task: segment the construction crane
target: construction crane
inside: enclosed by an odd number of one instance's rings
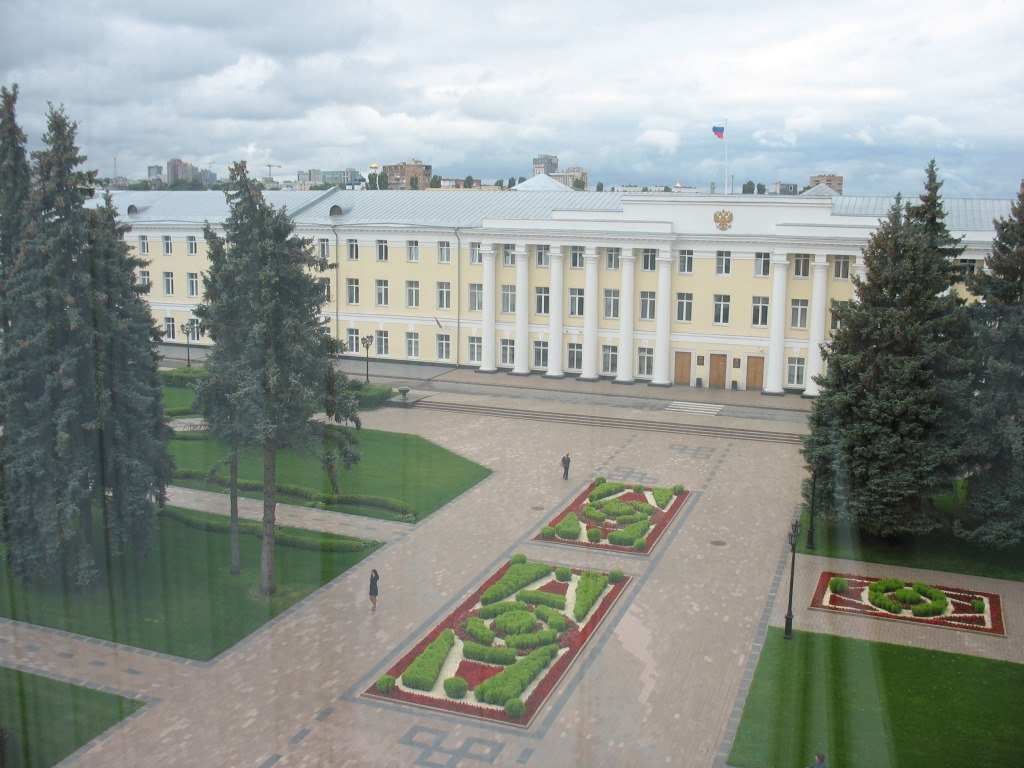
[[[267,163],[266,166],[268,169],[268,179],[272,181],[273,179],[272,172],[272,168],[279,167],[283,167],[278,164]]]

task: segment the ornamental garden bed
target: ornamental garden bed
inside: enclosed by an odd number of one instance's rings
[[[535,540],[635,554],[649,554],[683,505],[689,494],[681,484],[667,487],[656,487],[608,481],[601,476],[592,482],[536,536]]]
[[[898,620],[995,635],[1005,635],[1000,595],[993,593],[905,581],[897,578],[872,578],[826,571],[821,573],[811,604],[812,608],[847,613],[855,613],[878,618]]]
[[[629,580],[621,571],[602,572],[584,571],[526,560],[524,555],[516,555],[481,585],[365,691],[363,695],[527,727],[624,590]],[[550,588],[551,582],[567,586],[564,595]]]

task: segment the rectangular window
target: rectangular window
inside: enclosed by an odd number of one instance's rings
[[[656,267],[656,262],[658,253],[657,249],[642,249],[642,269],[645,271],[655,271]]]
[[[481,242],[471,242],[469,247],[470,249],[470,264],[482,264],[481,246]]]
[[[613,375],[617,372],[617,346],[613,345],[602,345],[602,374]]]
[[[139,235],[139,253],[142,255],[149,255],[149,248],[148,237],[145,235]]]
[[[577,268],[575,269],[583,268],[584,264],[584,246],[570,246],[570,268]]]
[[[653,363],[654,357],[653,348],[640,347],[638,350],[638,363],[637,374],[641,376],[653,376]]]
[[[618,270],[619,268],[621,253],[621,248],[614,247],[606,248],[606,268],[609,270]]]
[[[582,343],[569,342],[568,349],[567,368],[570,370],[580,370],[582,367]]]
[[[359,330],[356,328],[348,328],[346,332],[346,352],[353,354],[358,354],[360,350],[360,339]]]
[[[791,303],[791,326],[794,328],[807,328],[807,322],[808,300],[804,299],[793,299]]]
[[[446,281],[437,283],[437,309],[451,309],[451,283]]]
[[[684,322],[692,322],[693,300],[693,294],[688,292],[681,292],[677,294],[677,321]]]
[[[437,245],[438,249],[438,263],[445,264],[451,263],[451,249],[449,241],[439,241]]]
[[[164,334],[163,332],[164,339],[174,340],[176,337],[176,331],[174,317],[165,317],[164,320]]]
[[[376,304],[379,306],[387,306],[389,303],[389,281],[387,280],[378,279],[376,282]]]
[[[376,350],[376,355],[389,355],[389,332],[384,330],[379,330],[375,332]]]
[[[502,285],[501,288],[502,313],[515,313],[516,295],[516,285]]]
[[[959,271],[962,279],[966,279],[966,277],[975,273],[977,269],[977,262],[975,259],[965,258],[959,258],[958,263]]]
[[[419,336],[418,332],[406,332],[405,336],[406,342],[406,356],[410,358],[419,358]]]
[[[516,259],[515,245],[506,243],[502,247],[502,251],[503,265],[507,267],[515,266],[515,257]]]
[[[714,297],[714,318],[713,322],[716,324],[728,324],[730,313],[730,296],[716,294]]]
[[[754,296],[752,310],[752,325],[758,327],[766,327],[768,324],[769,310],[769,298],[761,296]]]
[[[680,274],[692,274],[693,270],[693,250],[680,250],[678,253],[678,270]]]
[[[511,366],[515,364],[515,347],[514,340],[510,339],[501,339],[500,345],[501,363],[502,365]]]
[[[419,261],[419,244],[417,240],[410,240],[406,242],[407,254],[407,261],[415,263]]]
[[[830,324],[830,331],[835,332],[841,329],[841,321],[835,310],[841,306],[844,307],[850,303],[848,302],[836,302],[831,313]]]
[[[640,320],[655,320],[655,291],[640,291]]]
[[[483,285],[479,283],[469,283],[469,311],[482,311],[483,305]]]
[[[419,293],[420,295],[419,281],[410,280],[412,281],[406,281],[406,304],[408,308],[419,308]]]
[[[731,274],[731,252],[727,251],[716,251],[716,275],[727,275]]]
[[[849,279],[850,263],[850,257],[843,255],[833,256],[834,264],[834,279]]]
[[[550,246],[546,245],[536,245],[536,267],[548,267],[550,262]]]
[[[437,334],[436,339],[436,348],[437,358],[443,360],[449,359],[451,354],[451,340],[449,334]]]
[[[469,361],[479,363],[482,359],[482,337],[476,336],[470,336],[468,339]]]
[[[173,295],[174,291],[174,279],[173,272],[164,272],[163,275],[164,291],[165,295]]]
[[[198,318],[190,318],[186,324],[186,337],[191,341],[196,342],[199,340],[200,332],[200,324]]]
[[[188,255],[197,255],[198,251],[197,242],[197,238],[194,236],[187,236],[187,251]]]
[[[548,287],[536,287],[536,314],[545,315],[549,314],[550,308],[550,295]]]
[[[619,316],[619,289],[605,289],[604,294],[604,319],[617,319]]]
[[[347,278],[346,283],[346,300],[348,304],[358,304],[360,300],[359,278]]]
[[[389,260],[388,241],[386,240],[377,240],[376,242],[377,262],[385,262]]]
[[[533,367],[546,369],[548,366],[548,342],[538,340],[533,342]]]
[[[804,359],[800,357],[789,357],[787,369],[787,383],[791,386],[803,386],[804,382]]]
[[[755,252],[754,269],[754,275],[760,277],[767,277],[770,273],[770,253],[764,252]]]
[[[151,283],[150,278],[150,270],[140,270],[139,275],[139,285],[145,287],[149,287]]]
[[[794,276],[800,278],[807,278],[809,274],[810,256],[806,254],[796,254],[794,258]]]
[[[325,238],[319,238],[319,254],[321,259],[329,259],[330,243],[329,239]]]
[[[190,272],[187,275],[187,297],[197,297],[199,293],[199,278],[198,273]]]
[[[569,315],[578,317],[583,315],[584,309],[584,288],[569,288]]]
[[[353,261],[357,261],[359,257],[358,239],[347,239],[347,250],[348,260]]]
[[[164,255],[172,255],[172,240],[171,236],[163,236],[163,251]]]

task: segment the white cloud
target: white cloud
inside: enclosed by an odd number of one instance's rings
[[[663,129],[646,129],[636,139],[637,143],[643,146],[648,146],[653,148],[664,154],[675,154],[680,144],[680,137],[677,131]]]

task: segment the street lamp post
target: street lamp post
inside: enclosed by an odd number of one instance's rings
[[[806,544],[807,549],[811,550],[815,550],[815,525],[816,511],[815,507],[816,503],[816,479],[817,473],[816,468],[812,468],[812,489],[810,507],[810,518]]]
[[[186,344],[187,361],[186,363],[187,367],[191,368],[190,357],[190,347],[192,331],[192,324],[191,321],[186,323],[182,323],[180,327],[183,335],[185,336]]]
[[[359,339],[366,352],[366,373],[365,380],[368,385],[369,382],[369,357],[370,349],[374,341],[374,338],[372,334],[368,334]]]
[[[800,521],[797,517],[793,522],[789,534],[789,542],[791,550],[791,569],[789,589],[788,609],[785,618],[785,626],[784,635],[785,639],[792,639],[793,635],[793,597],[796,545],[798,540],[800,529]]]

